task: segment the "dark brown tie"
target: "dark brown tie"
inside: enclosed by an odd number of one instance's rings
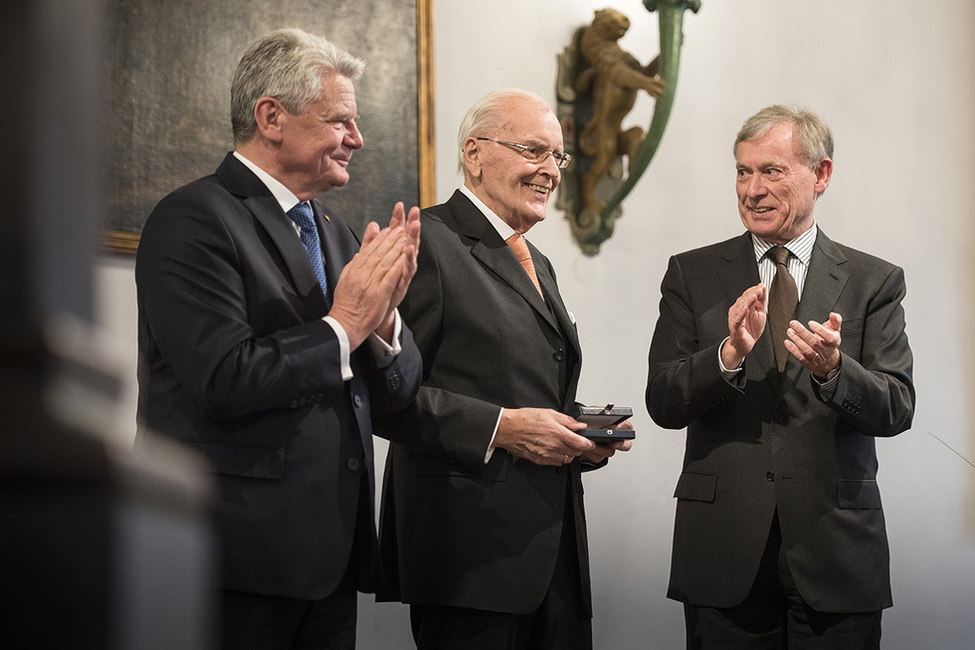
[[[777,367],[780,373],[784,370],[789,354],[785,347],[784,343],[787,338],[787,330],[790,322],[794,317],[798,301],[798,294],[795,281],[788,269],[789,250],[783,247],[777,246],[769,249],[767,256],[775,262],[776,272],[769,291],[768,310],[768,321],[772,338]]]

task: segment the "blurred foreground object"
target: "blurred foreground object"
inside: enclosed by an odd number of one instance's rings
[[[5,648],[206,648],[210,642],[209,573],[213,565],[207,482],[198,462],[158,447],[139,455],[109,443],[108,431],[95,430],[111,421],[120,382],[91,343],[93,229],[98,221],[101,182],[100,143],[106,139],[99,118],[105,86],[101,61],[100,3],[92,1],[11,0],[0,7],[0,84],[16,91],[18,101],[5,101],[0,109],[5,130],[0,155],[0,173],[6,188],[0,220],[0,438],[0,598],[4,603],[0,616]]]

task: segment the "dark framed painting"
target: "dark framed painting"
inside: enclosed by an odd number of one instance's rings
[[[343,218],[360,234],[369,221],[387,222],[396,200],[411,205],[429,205],[434,201],[431,0],[218,0],[109,0],[108,7],[110,86],[107,111],[109,123],[109,171],[103,250],[130,255],[136,251],[143,224],[157,201],[177,187],[214,171],[233,146],[229,112],[231,78],[245,47],[262,34],[281,27],[297,27],[322,36],[366,61],[366,72],[356,85],[356,95],[365,146],[352,157],[349,185],[325,193],[317,199]]]

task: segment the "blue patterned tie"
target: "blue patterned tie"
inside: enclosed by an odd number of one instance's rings
[[[316,227],[310,205],[302,202],[290,209],[287,214],[300,229],[300,239],[305,249],[312,267],[319,281],[327,303],[329,302],[329,296],[326,272],[320,243],[319,234]]]

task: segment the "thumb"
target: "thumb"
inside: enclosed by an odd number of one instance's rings
[[[831,328],[838,332],[841,330],[842,322],[842,317],[839,313],[831,312],[830,315],[830,324]]]

